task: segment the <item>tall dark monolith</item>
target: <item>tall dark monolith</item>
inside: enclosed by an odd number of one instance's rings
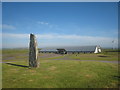
[[[38,59],[38,51],[36,38],[34,34],[30,34],[30,40],[29,53],[29,67],[38,67],[39,66]]]

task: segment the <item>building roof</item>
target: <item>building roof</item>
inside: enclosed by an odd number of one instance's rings
[[[96,47],[97,46],[80,46],[76,47],[66,47],[58,48],[60,47],[56,48],[43,48],[39,51],[57,51],[57,49],[65,49],[67,51],[95,51]]]
[[[65,50],[68,51],[95,51],[96,46],[82,46],[78,47],[66,47]]]
[[[43,48],[39,51],[57,51],[57,48]]]

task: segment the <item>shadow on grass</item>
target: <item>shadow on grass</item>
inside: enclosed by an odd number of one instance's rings
[[[22,67],[29,68],[29,66],[21,65],[10,63],[5,63],[10,65]]]
[[[98,57],[109,57],[107,56],[99,55]]]

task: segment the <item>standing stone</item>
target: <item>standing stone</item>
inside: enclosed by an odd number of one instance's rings
[[[30,40],[29,53],[29,67],[38,67],[39,66],[38,62],[37,58],[38,60],[38,55],[37,42],[34,34],[30,34]]]

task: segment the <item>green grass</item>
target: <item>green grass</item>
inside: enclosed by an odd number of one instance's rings
[[[47,60],[57,59],[64,58],[64,56],[58,56],[57,57],[53,57],[45,58],[40,58],[43,60],[49,59]]]
[[[58,56],[60,57],[43,58],[39,58],[40,63],[40,67],[38,68],[32,68],[16,66],[4,63],[2,65],[2,71],[3,69],[2,76],[2,84],[3,88],[117,88],[118,82],[118,64],[108,63],[92,61],[84,61],[66,60],[51,60],[54,59],[59,59],[65,57],[63,56]],[[27,63],[28,57],[28,56],[25,57],[24,55],[28,54],[28,50],[8,50],[4,51],[3,49],[4,58],[6,58],[4,61],[19,61],[17,62],[11,62],[12,64],[23,65],[28,66],[28,61]],[[6,57],[12,57],[8,55],[11,55],[15,57],[14,60],[7,60],[7,58]],[[84,58],[84,55],[88,55],[90,58],[90,55],[99,55],[97,54],[84,54],[82,58]],[[103,57],[101,58],[105,58],[107,57]],[[71,57],[71,55],[68,56]]]
[[[77,54],[65,55],[72,59],[86,60],[100,60],[104,61],[102,60],[107,61],[118,61],[118,54],[117,50],[105,49],[104,50],[103,48],[102,53],[94,54],[95,53],[82,54],[84,53]]]
[[[68,56],[72,59],[86,60],[99,60],[112,61],[117,61],[118,60],[118,56],[116,55],[111,55],[97,54],[73,54]]]

